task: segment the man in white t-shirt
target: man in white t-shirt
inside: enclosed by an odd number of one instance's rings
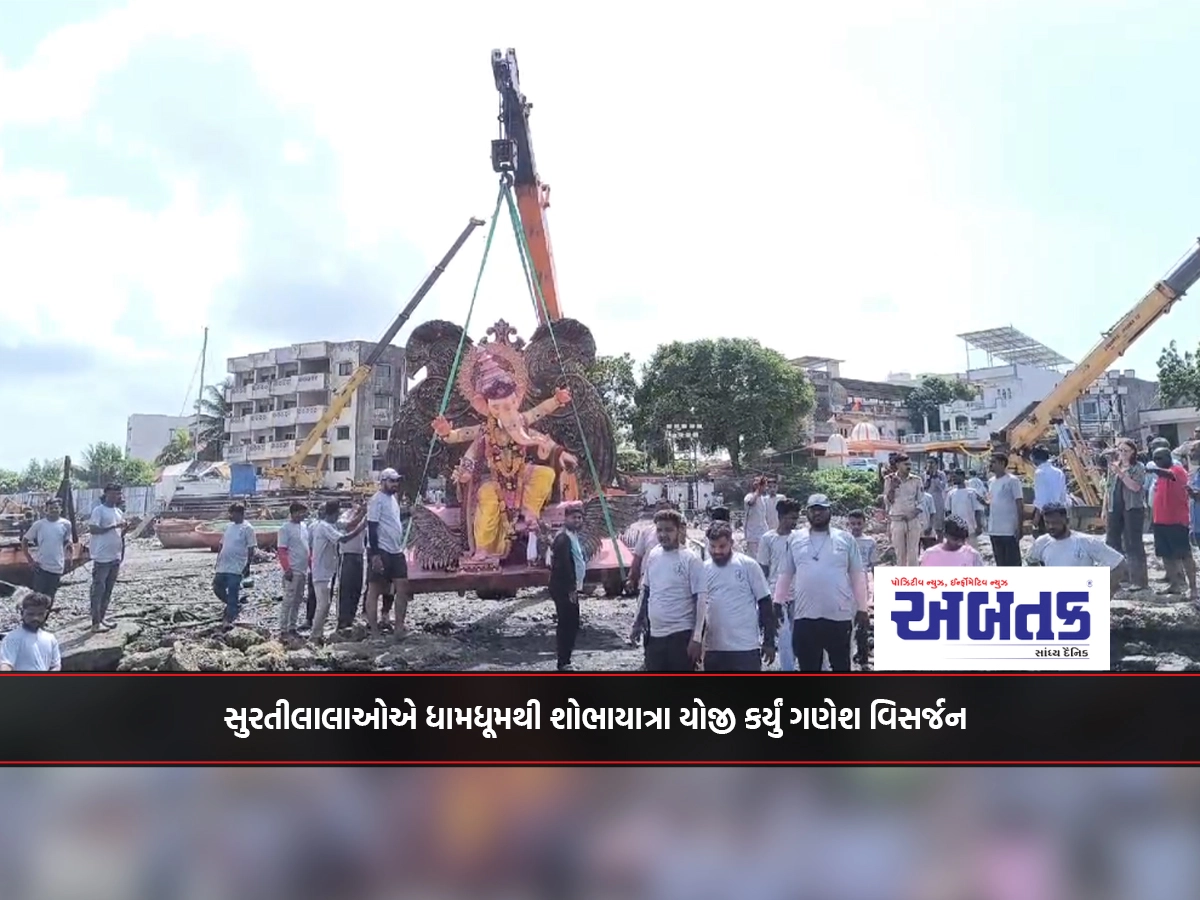
[[[278,539],[277,558],[281,566],[284,584],[279,613],[279,641],[286,643],[300,640],[298,629],[300,608],[305,599],[310,562],[310,540],[307,522],[308,508],[303,502],[293,501],[289,508],[289,519],[279,531]]]
[[[1112,592],[1116,591],[1122,579],[1129,577],[1125,558],[1121,553],[1110,547],[1101,539],[1070,530],[1067,507],[1061,503],[1047,503],[1042,509],[1042,521],[1047,533],[1035,540],[1027,558],[1028,564],[1055,567],[1100,566],[1109,568]]]
[[[338,611],[337,626],[338,630],[348,629],[353,625],[360,603],[364,602],[366,513],[366,504],[362,503],[351,513],[342,515],[339,519],[339,526],[348,540],[341,544],[341,557],[337,583],[338,589]]]
[[[764,663],[768,665],[775,659],[776,618],[767,579],[757,561],[733,550],[733,530],[725,522],[710,526],[708,536],[710,557],[704,564],[708,602],[706,609],[704,672],[743,672],[760,671]]]
[[[41,593],[29,593],[21,601],[21,624],[8,633],[0,644],[0,672],[40,672],[61,671],[61,654],[59,644],[54,634],[43,629],[51,607],[51,598]]]
[[[950,475],[951,486],[946,493],[945,507],[947,514],[955,516],[965,522],[969,530],[968,543],[977,550],[980,514],[984,508],[982,491],[977,491],[968,486],[965,472],[957,468]]]
[[[868,628],[869,618],[866,576],[857,542],[849,533],[831,526],[831,503],[824,494],[809,496],[807,507],[808,528],[795,533],[776,587],[775,598],[779,603],[794,602],[793,646],[800,672],[821,672],[824,653],[828,655],[831,671],[850,672],[850,649],[853,625]]]
[[[407,561],[405,554],[405,529],[397,494],[400,482],[399,474],[395,469],[389,468],[381,472],[379,479],[380,488],[369,500],[366,514],[369,580],[366,605],[366,616],[369,631],[375,636],[381,630],[379,600],[388,589],[395,595],[395,632],[398,639],[402,635],[408,606]]]
[[[120,505],[122,501],[122,486],[110,483],[104,489],[100,503],[92,510],[88,525],[90,536],[88,547],[92,565],[92,578],[90,596],[92,631],[107,631],[112,628],[105,620],[124,555],[124,539],[128,526]]]
[[[996,566],[1003,567],[1017,567],[1021,566],[1020,539],[1023,531],[1024,509],[1024,494],[1022,481],[1008,471],[1008,456],[1002,452],[992,455],[991,464],[992,477],[989,482],[987,501],[988,509],[988,534]]]
[[[650,672],[693,672],[701,657],[704,614],[708,603],[703,562],[697,554],[681,545],[686,533],[683,518],[676,510],[661,510],[654,516],[659,544],[648,553],[645,565],[646,585],[641,606],[631,634],[631,642],[636,643],[641,636],[644,622],[648,621],[649,629],[646,638],[646,670]]]
[[[778,520],[776,505],[780,498],[776,492],[776,482],[768,476],[760,476],[753,481],[751,492],[744,497],[745,514],[744,535],[747,555],[756,559],[758,554],[758,545],[763,535],[777,526]]]
[[[789,549],[789,544],[798,521],[800,509],[798,503],[782,497],[777,505],[778,523],[775,529],[766,533],[760,541],[757,560],[767,579],[772,596]],[[779,621],[777,648],[781,671],[795,671],[795,659],[791,644],[793,605],[789,603],[777,606],[777,617]]]
[[[61,517],[61,507],[59,499],[51,499],[46,502],[42,518],[36,520],[21,537],[21,546],[24,554],[34,568],[32,582],[33,592],[47,596],[53,602],[64,572],[67,556],[71,552],[72,536],[71,523]]]
[[[216,564],[213,583],[214,594],[224,605],[223,624],[231,627],[238,617],[240,596],[244,575],[257,542],[254,527],[245,521],[245,506],[239,502],[230,505],[228,513],[230,522],[223,533]]]
[[[339,500],[329,500],[324,505],[321,518],[309,528],[312,568],[312,579],[316,601],[310,637],[313,642],[320,643],[324,642],[324,626],[331,606],[333,580],[338,571],[339,561],[339,547],[351,541],[354,536],[354,530],[365,516],[365,510],[360,510],[355,519],[351,520],[348,532],[338,527],[338,521],[341,511]]]

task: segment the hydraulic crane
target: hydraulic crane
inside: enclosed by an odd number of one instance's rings
[[[483,220],[472,218],[450,249],[430,273],[368,356],[334,395],[322,416],[299,445],[291,458],[282,467],[265,470],[266,477],[281,480],[283,489],[298,490],[313,490],[321,487],[325,459],[329,455],[326,441],[327,433],[350,403],[355,393],[368,379],[373,368],[397,334],[476,228],[486,224]],[[319,443],[323,445],[316,466],[307,468],[304,461]]]
[[[492,166],[495,171],[511,178],[522,225],[530,252],[533,278],[537,278],[545,304],[545,310],[535,301],[539,324],[545,324],[548,317],[551,322],[562,319],[546,212],[549,206],[549,186],[542,183],[538,175],[531,143],[529,116],[532,106],[520,89],[518,64],[515,50],[510,48],[505,51],[493,50],[491,60],[496,87],[500,96],[499,137],[491,143]]]
[[[1200,279],[1200,239],[1197,245],[1124,316],[1106,332],[1100,343],[1043,399],[1028,407],[1001,431],[992,435],[993,451],[1009,453],[1011,465],[1021,472],[1030,472],[1029,454],[1050,428],[1063,422],[1066,410],[1120,357]],[[1082,448],[1074,445],[1064,449],[1063,455],[1085,502],[1098,507],[1100,497],[1081,454]]]

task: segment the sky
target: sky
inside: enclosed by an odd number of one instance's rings
[[[593,328],[601,353],[629,352],[644,362],[664,340],[751,336],[785,354],[838,357],[847,376],[881,380],[890,372],[961,371],[967,358],[956,333],[1011,324],[1076,361],[1200,236],[1200,119],[1194,113],[1200,27],[1188,3],[1102,0],[861,0],[853,4],[739,3],[731,10],[670,13],[668,4],[612,0],[599,13],[547,2],[428,4],[357,2],[4,0],[0,7],[0,410],[0,468],[78,452],[96,440],[122,443],[129,413],[179,414],[188,404],[205,326],[210,333],[206,382],[218,382],[228,357],[310,340],[376,339],[471,217],[490,215],[497,187],[489,156],[497,109],[489,51],[516,45],[541,177],[552,187],[549,216],[563,311]],[[527,335],[536,324],[510,231],[501,230],[485,274],[471,331],[478,334],[502,316]],[[413,318],[464,321],[484,242],[478,231]],[[1166,342],[1196,347],[1200,324],[1189,297],[1132,349],[1121,365],[1149,377]]]

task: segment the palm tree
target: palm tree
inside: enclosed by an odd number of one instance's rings
[[[196,428],[196,443],[200,446],[199,459],[209,462],[221,461],[223,447],[225,442],[226,424],[231,415],[232,405],[227,399],[227,395],[232,385],[232,378],[227,378],[222,385],[206,385],[199,400]]]
[[[157,456],[155,460],[155,466],[170,466],[190,461],[193,457],[193,441],[188,429],[182,428],[174,431],[170,441]]]

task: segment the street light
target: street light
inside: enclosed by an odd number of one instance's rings
[[[688,504],[690,509],[695,510],[698,506],[698,488],[697,481],[698,459],[698,443],[703,431],[703,427],[700,423],[692,422],[685,423],[671,423],[666,426],[666,430],[671,442],[673,452],[676,443],[683,440],[688,441],[691,449],[693,466],[688,483]]]

